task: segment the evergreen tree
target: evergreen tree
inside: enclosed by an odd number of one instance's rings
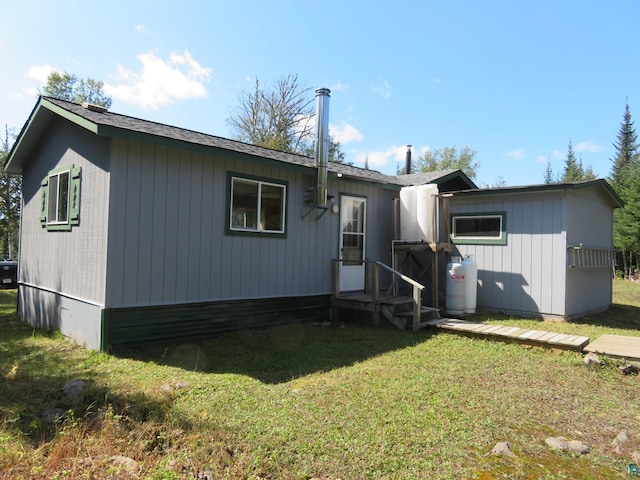
[[[544,176],[544,182],[545,184],[549,184],[556,183],[553,177],[553,173],[550,160],[548,160]]]
[[[577,160],[572,146],[572,142],[569,141],[567,157],[565,161],[565,166],[560,181],[563,182],[572,182],[579,181],[583,179],[584,173],[581,162]]]
[[[590,165],[585,170],[581,158],[576,158],[571,141],[569,143],[567,157],[565,161],[565,166],[562,174],[558,180],[563,183],[585,181],[596,179],[597,177]],[[547,166],[547,171],[545,174],[545,183],[555,183],[552,179],[550,163]]]
[[[612,171],[609,179],[612,186],[625,204],[624,208],[618,209],[614,212],[614,246],[620,251],[625,278],[628,278],[634,265],[633,258],[637,260],[640,249],[640,157],[636,134],[631,115],[629,106],[627,101],[621,126],[617,136],[617,140],[614,144],[616,154],[612,161]]]
[[[22,185],[22,176],[4,173],[4,167],[9,154],[11,141],[15,138],[14,132],[5,126],[4,137],[0,143],[0,167],[2,167],[2,171],[0,171],[0,257],[17,258],[18,240],[18,234],[20,219],[21,189]]]
[[[616,155],[612,160],[611,183],[615,185],[624,181],[624,170],[637,159],[639,148],[637,141],[637,137],[632,119],[628,102],[625,104],[625,111],[620,129],[617,135],[617,141],[612,145],[615,147]]]

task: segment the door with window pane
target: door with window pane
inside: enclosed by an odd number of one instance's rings
[[[366,199],[361,197],[341,196],[341,217],[340,254],[340,291],[364,290],[365,267],[364,262],[365,256],[366,234]]]

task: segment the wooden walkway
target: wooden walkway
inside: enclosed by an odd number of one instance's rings
[[[479,323],[456,319],[442,318],[426,322],[426,325],[449,331],[476,336],[482,336],[496,338],[496,337],[517,342],[550,347],[582,351],[590,342],[589,337],[536,330],[529,330],[520,328]]]
[[[596,340],[585,347],[584,351],[591,352],[634,361],[640,361],[640,337],[636,337],[612,335],[603,335]]]

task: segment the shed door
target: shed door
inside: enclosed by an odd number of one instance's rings
[[[340,291],[364,290],[365,284],[365,267],[364,263],[366,239],[366,199],[359,197],[341,196],[341,217],[340,256]]]

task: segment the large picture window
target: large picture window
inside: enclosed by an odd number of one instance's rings
[[[42,201],[40,219],[43,226],[50,230],[70,230],[72,225],[79,225],[80,185],[80,168],[76,168],[72,165],[50,171],[47,176],[41,181]]]
[[[501,244],[503,245],[507,243],[506,226],[506,212],[500,212],[498,213],[462,214],[453,214],[451,217],[451,240],[457,244]]]
[[[285,234],[285,225],[286,185],[265,180],[230,175],[230,184],[229,232],[243,233],[276,234]]]

